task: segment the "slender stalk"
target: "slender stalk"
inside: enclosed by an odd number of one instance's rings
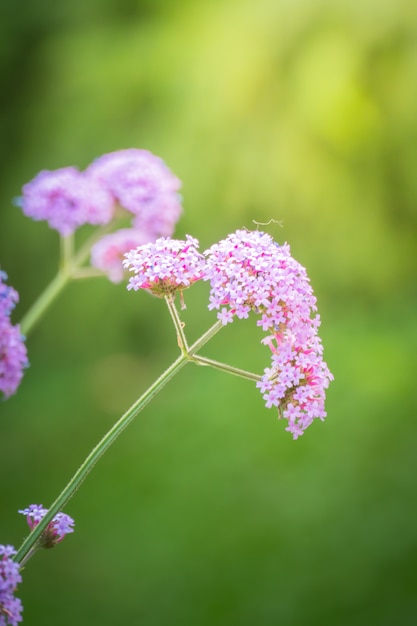
[[[218,369],[239,377],[253,381],[259,382],[262,378],[260,375],[237,368],[233,366],[198,355],[195,355],[192,360],[197,364],[200,365],[210,366],[216,369]]]
[[[24,336],[27,336],[51,304],[70,280],[70,274],[60,270],[58,273],[23,317],[20,324],[21,331]]]
[[[105,226],[97,229],[93,235],[84,243],[76,254],[74,251],[74,236],[61,237],[60,242],[60,254],[59,271],[42,293],[23,317],[20,324],[22,335],[27,336],[38,322],[52,303],[57,297],[71,279],[80,277],[78,273],[80,271],[83,278],[82,265],[86,261],[91,250],[92,245],[111,229],[109,224]]]
[[[221,362],[206,357],[194,355],[194,356],[189,355],[192,361],[198,365],[209,366],[226,372],[239,377],[258,382],[263,378],[261,376]],[[189,353],[188,343],[184,331],[184,325],[179,316],[174,300],[171,296],[166,296],[165,299],[175,327],[177,334],[178,345],[183,353]]]
[[[143,409],[188,361],[192,359],[193,355],[219,331],[222,326],[221,322],[217,322],[189,348],[188,353],[182,353],[174,362],[145,392],[125,413],[113,426],[90,453],[66,486],[53,503],[44,517],[23,542],[14,558],[15,561],[20,563],[24,561],[47,526],[53,518],[71,498],[97,462],[123,431]]]
[[[172,296],[166,296],[165,299],[173,322],[177,333],[177,339],[178,345],[182,353],[188,353],[189,349],[186,337],[184,331],[184,324],[180,318]]]
[[[26,337],[55,299],[64,288],[71,278],[72,262],[74,242],[73,235],[60,238],[60,256],[59,269],[56,275],[32,306],[22,319],[20,326],[22,334]]]

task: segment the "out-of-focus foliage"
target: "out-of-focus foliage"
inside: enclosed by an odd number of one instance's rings
[[[204,248],[238,228],[277,219],[266,228],[279,241],[289,241],[294,256],[307,267],[319,300],[325,356],[336,378],[329,391],[327,422],[314,425],[299,442],[292,442],[250,383],[189,366],[169,385],[101,462],[67,508],[77,523],[76,533],[51,553],[38,555],[26,566],[22,591],[26,622],[46,625],[140,623],[144,626],[174,624],[337,626],[413,624],[415,620],[416,513],[415,490],[417,429],[415,391],[417,202],[417,7],[412,0],[333,2],[329,0],[218,0],[212,1],[74,0],[70,3],[39,1],[25,4],[4,0],[0,9],[1,116],[0,263],[21,296],[14,323],[55,274],[58,248],[57,236],[44,225],[25,219],[11,201],[40,169],[86,164],[104,152],[127,147],[147,148],[162,157],[183,182],[185,213],[176,234],[199,237]],[[25,531],[15,511],[34,501],[48,504],[107,427],[176,356],[176,342],[163,304],[143,294],[133,294],[104,280],[72,284],[27,340],[31,364],[18,394],[0,407],[2,497],[0,542],[18,544]],[[255,331],[245,323],[224,331],[206,353],[260,372],[265,364]],[[193,337],[210,325],[204,286],[198,286],[187,296],[186,327]]]

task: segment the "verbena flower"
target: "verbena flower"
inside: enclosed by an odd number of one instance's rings
[[[47,548],[54,547],[58,542],[62,541],[67,534],[74,532],[73,527],[75,523],[73,519],[69,515],[59,512],[46,527],[38,541],[40,547]],[[32,530],[36,527],[46,514],[49,511],[41,505],[33,504],[25,509],[17,511],[25,516],[30,529]]]
[[[7,626],[5,625],[15,626],[22,621],[21,613],[23,609],[21,601],[13,595],[22,579],[19,570],[19,564],[13,561],[12,557],[16,554],[16,550],[11,545],[0,545],[0,626]]]
[[[158,238],[156,242],[143,245],[127,253],[123,262],[124,267],[133,272],[134,276],[130,278],[127,288],[136,290],[141,289],[149,290],[155,295],[161,297],[181,291],[202,278],[204,273],[205,259],[198,251],[199,243],[197,239],[187,235],[185,240],[176,240],[168,238]]]
[[[122,263],[124,255],[132,249],[146,243],[154,240],[154,236],[147,234],[144,230],[130,229],[121,229],[108,235],[102,237],[91,249],[91,265],[107,274],[110,280],[115,283],[120,282],[124,276],[124,269]]]
[[[17,291],[4,283],[7,278],[6,272],[0,271],[0,390],[6,398],[15,393],[20,383],[23,376],[23,369],[28,366],[27,352],[23,337],[20,332],[20,327],[11,323],[10,318],[10,314],[19,298]]]
[[[51,228],[56,229],[62,236],[68,236],[81,226],[85,224],[106,224],[110,222],[113,216],[115,204],[112,196],[102,184],[73,167],[67,167],[51,171],[42,171],[31,181],[23,186],[23,195],[17,202],[22,208],[25,215],[35,220],[46,220]]]
[[[317,309],[316,302],[305,268],[291,257],[289,245],[278,246],[269,235],[258,231],[252,232],[240,230],[205,251],[207,263],[204,279],[210,281],[211,288],[209,309],[219,309],[218,317],[224,325],[236,318],[246,318],[251,311],[259,317],[257,324],[269,335],[262,341],[272,350],[271,367],[266,369],[262,380],[258,385],[268,408],[274,406],[278,408],[279,417],[288,419],[288,430],[296,440],[316,417],[323,419],[326,415],[324,407],[325,391],[333,377],[322,358],[322,345],[317,333],[320,322],[319,315],[313,315]]]
[[[181,200],[178,191],[181,186],[181,182],[171,171],[160,158],[145,150],[133,149],[127,149],[106,154],[98,158],[87,168],[86,173],[108,189],[119,204],[134,215],[134,228],[153,235],[155,237],[172,235],[176,223],[182,213]]]

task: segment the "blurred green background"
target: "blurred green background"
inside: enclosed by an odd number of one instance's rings
[[[78,527],[56,550],[37,554],[27,566],[19,593],[24,603],[24,623],[46,626],[137,624],[145,626],[232,626],[413,625],[417,623],[416,358],[417,46],[417,8],[413,0],[349,0],[215,0],[211,2],[146,0],[92,0],[17,2],[2,0],[0,26],[1,110],[0,263],[22,298],[12,318],[16,323],[57,271],[58,236],[45,225],[26,219],[11,201],[39,170],[75,165],[83,168],[102,153],[128,147],[147,148],[163,158],[182,181],[185,212],[175,236],[194,235],[204,249],[236,229],[272,219],[282,222],[265,228],[279,242],[289,241],[294,256],[307,267],[319,302],[326,359],[336,378],[327,395],[328,420],[316,423],[295,443],[251,383],[188,365],[116,442],[66,508]],[[49,505],[87,453],[112,423],[178,354],[175,339],[164,303],[100,279],[71,284],[27,340],[31,365],[16,396],[1,404],[1,496],[0,541],[18,546],[26,533],[26,524],[16,511],[32,502]],[[203,353],[261,373],[268,357],[252,321],[227,327]],[[187,295],[186,328],[192,340],[215,318],[206,309],[208,285],[197,285]]]

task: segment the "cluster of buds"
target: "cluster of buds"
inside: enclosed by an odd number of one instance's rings
[[[74,521],[69,515],[59,512],[53,518],[41,535],[38,541],[38,547],[47,548],[51,548],[63,540],[66,535],[73,532]],[[49,511],[41,505],[33,504],[25,509],[17,511],[25,516],[29,527],[32,531],[37,526],[47,513]]]
[[[23,609],[21,600],[14,595],[18,584],[23,580],[20,572],[23,562],[15,562],[14,558],[17,552],[12,545],[0,545],[0,626],[15,626],[22,621],[21,613]],[[49,548],[53,547],[64,538],[66,534],[73,532],[74,520],[66,514],[58,512],[42,533],[30,555],[34,553],[37,548]],[[30,529],[33,530],[40,522],[49,510],[39,505],[33,504],[18,512],[25,515]]]

